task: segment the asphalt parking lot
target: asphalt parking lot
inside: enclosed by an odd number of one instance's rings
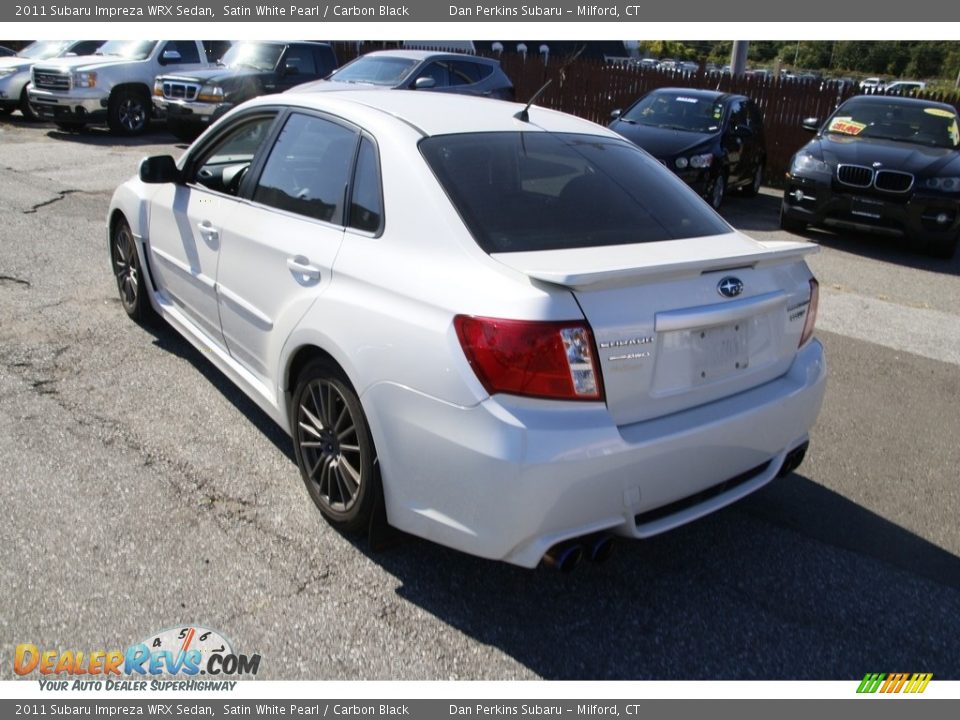
[[[124,647],[161,629],[191,622],[220,630],[243,652],[262,654],[261,679],[859,679],[867,672],[932,672],[936,678],[960,678],[960,259],[930,260],[888,240],[810,232],[823,251],[810,262],[822,285],[819,331],[831,366],[828,392],[805,465],[747,500],[690,526],[644,543],[620,543],[611,561],[566,575],[483,561],[413,538],[379,554],[330,530],[307,499],[288,439],[195,349],[169,329],[145,330],[126,319],[109,270],[103,224],[110,195],[145,155],[181,152],[161,129],[137,140],[117,140],[99,129],[73,135],[14,117],[0,122],[0,505],[0,677],[11,678],[14,645],[91,649]],[[735,226],[759,238],[787,237],[777,229],[778,195],[767,189],[758,199],[729,198],[723,212]]]

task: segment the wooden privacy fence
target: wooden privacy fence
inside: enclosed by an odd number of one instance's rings
[[[755,101],[763,113],[767,147],[767,181],[774,185],[781,185],[791,156],[813,136],[800,125],[807,116],[824,119],[843,101],[861,91],[849,84],[844,87],[815,80],[803,81],[757,76],[734,77],[703,72],[677,73],[631,65],[610,65],[600,60],[579,59],[564,67],[564,59],[551,57],[546,65],[534,52],[525,56],[508,52],[500,58],[501,66],[514,85],[517,101],[526,101],[550,79],[551,84],[536,101],[537,105],[563,111],[606,126],[611,111],[625,108],[645,92],[662,87],[680,87],[714,89],[746,95]],[[341,63],[372,50],[397,47],[397,43],[352,43],[334,43]],[[960,110],[960,95],[923,93],[916,96],[950,104]]]
[[[537,100],[536,104],[570,113],[604,125],[608,124],[612,110],[624,109],[644,93],[660,87],[681,87],[711,89],[742,94],[754,99],[763,114],[767,148],[767,180],[776,186],[782,184],[791,156],[813,136],[802,128],[802,120],[811,116],[824,120],[841,102],[860,92],[853,84],[842,88],[835,84],[754,76],[734,77],[703,72],[684,74],[645,68],[616,66],[592,60],[577,60],[561,72],[562,63],[552,61],[545,67],[539,59],[509,54],[500,61],[506,73],[514,83],[518,99],[528,99],[549,79],[554,80]],[[950,104],[960,110],[960,96],[927,93],[917,96]]]

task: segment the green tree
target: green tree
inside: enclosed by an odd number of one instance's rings
[[[937,77],[942,75],[945,55],[943,45],[939,43],[925,43],[921,42],[915,44],[910,52],[909,62],[906,66],[906,74],[912,77],[923,78]]]

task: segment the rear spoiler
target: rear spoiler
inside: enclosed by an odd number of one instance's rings
[[[577,290],[599,290],[626,286],[637,283],[698,275],[709,272],[731,271],[748,267],[754,268],[796,261],[821,250],[817,244],[795,241],[756,241],[738,233],[725,235],[642,244],[511,253],[495,253],[490,256],[503,264],[536,280]]]

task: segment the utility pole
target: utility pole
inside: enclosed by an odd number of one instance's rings
[[[748,49],[749,41],[733,41],[731,57],[731,75],[734,77],[739,77],[743,75],[746,69]]]

